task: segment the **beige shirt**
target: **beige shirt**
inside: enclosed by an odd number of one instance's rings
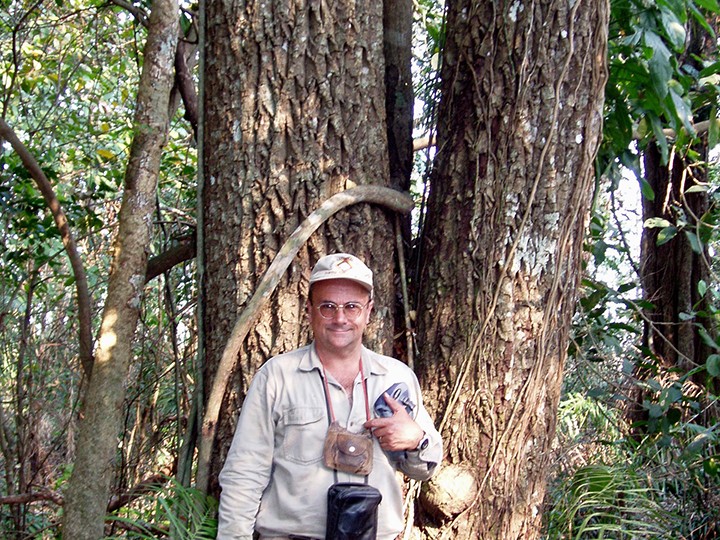
[[[322,460],[323,444],[328,425],[327,409],[321,376],[322,366],[312,345],[273,358],[262,366],[253,380],[243,405],[231,447],[219,479],[222,489],[219,512],[218,540],[250,539],[255,530],[263,537],[298,535],[314,538],[325,538],[327,489],[334,483],[334,471],[326,467]],[[378,540],[394,539],[404,528],[401,489],[395,473],[398,469],[409,477],[418,480],[429,479],[442,459],[442,440],[423,404],[416,375],[403,363],[363,348],[362,357],[371,415],[374,401],[395,383],[404,382],[409,388],[411,401],[417,405],[411,414],[430,439],[425,450],[405,452],[404,459],[392,462],[374,439],[373,468],[367,480],[381,492],[383,498],[378,510]],[[356,377],[352,402],[332,376],[328,375],[329,390],[336,420],[350,431],[361,432],[366,418],[365,399],[360,377]],[[337,472],[339,482],[364,482],[363,476]]]

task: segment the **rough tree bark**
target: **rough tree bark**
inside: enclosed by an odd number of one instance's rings
[[[429,537],[532,539],[539,535],[550,444],[554,434],[570,321],[574,310],[581,263],[581,248],[593,190],[594,158],[601,136],[609,5],[605,0],[515,2],[451,0],[448,5],[446,46],[443,61],[437,148],[423,240],[419,326],[420,353],[416,364],[446,441],[448,457],[438,476],[423,488],[419,518]]]
[[[413,142],[412,138],[413,122],[413,105],[414,97],[411,66],[412,46],[413,0],[394,0],[383,3],[384,12],[383,16],[386,100],[390,175],[392,187],[405,191],[409,190],[413,159]]]
[[[118,444],[118,434],[122,428],[122,409],[125,393],[125,381],[132,356],[132,347],[143,289],[151,235],[155,196],[161,153],[167,135],[168,123],[168,103],[174,77],[174,61],[179,29],[179,9],[176,0],[155,0],[153,4],[135,115],[135,132],[124,180],[124,192],[119,218],[119,231],[115,240],[113,258],[92,375],[88,384],[78,438],[76,459],[65,499],[63,537],[75,540],[96,540],[104,536],[104,522]]]
[[[329,3],[317,0],[265,2],[246,0],[231,3],[209,0],[204,5],[201,117],[201,193],[198,261],[201,274],[201,345],[205,360],[204,389],[208,392],[231,330],[281,246],[306,216],[337,192],[361,184],[389,185],[385,112],[382,3],[343,0]],[[216,491],[216,475],[223,463],[245,391],[257,368],[271,356],[306,343],[309,337],[303,316],[310,267],[321,255],[340,250],[354,252],[376,270],[376,315],[369,332],[368,344],[390,353],[393,329],[393,225],[384,211],[364,204],[341,211],[312,236],[283,277],[270,302],[242,344],[232,387],[225,397],[220,416],[210,478],[210,491]]]

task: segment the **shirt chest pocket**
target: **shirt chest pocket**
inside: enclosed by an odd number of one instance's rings
[[[325,409],[320,408],[300,407],[285,410],[283,418],[284,432],[282,436],[282,448],[284,457],[291,462],[302,464],[316,463],[322,459],[323,444],[327,429],[327,421]]]

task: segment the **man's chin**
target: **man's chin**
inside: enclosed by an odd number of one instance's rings
[[[339,349],[345,349],[353,347],[356,343],[355,337],[350,333],[344,333],[334,333],[329,336],[328,342],[328,346]]]

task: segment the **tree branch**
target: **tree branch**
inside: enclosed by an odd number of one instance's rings
[[[116,5],[132,14],[141,26],[148,28],[149,24],[149,18],[146,10],[135,6],[130,2],[123,0],[110,0],[110,3]]]
[[[196,255],[196,236],[193,234],[178,239],[178,243],[157,256],[153,257],[148,261],[145,278],[146,283],[168,270],[181,263],[193,259]]]
[[[78,305],[79,331],[79,355],[82,367],[87,377],[91,374],[93,363],[93,347],[91,317],[91,300],[88,288],[86,273],[81,259],[65,213],[54,192],[53,187],[32,154],[19,139],[12,128],[0,117],[0,137],[10,143],[14,150],[20,158],[41,192],[52,214],[71,264],[76,285]]]
[[[64,502],[63,496],[59,493],[47,490],[48,491],[42,491],[19,494],[0,497],[0,505],[11,505],[26,504],[41,501],[50,501],[61,507]]]
[[[433,134],[432,136],[425,136],[413,139],[413,152],[425,149],[432,146],[435,146],[436,142],[436,138]]]
[[[709,130],[710,126],[710,121],[706,120],[692,124],[696,135],[700,135],[704,133]],[[673,129],[669,128],[664,128],[662,131],[665,136],[670,139],[673,139],[677,137],[677,133]],[[639,131],[635,130],[633,132],[633,140],[639,140],[643,138],[643,137]]]
[[[221,404],[231,375],[237,363],[242,344],[250,328],[262,309],[267,303],[280,280],[297,253],[310,236],[314,232],[333,215],[345,207],[363,202],[383,205],[397,212],[407,214],[413,209],[413,201],[408,195],[386,187],[365,185],[350,189],[336,194],[322,204],[318,209],[311,213],[291,235],[278,252],[250,300],[236,322],[224,350],[210,391],[205,415],[203,420],[198,451],[198,467],[196,481],[197,488],[204,492],[208,490],[209,482],[210,462]]]
[[[195,85],[187,64],[186,55],[189,46],[186,42],[181,41],[177,48],[175,59],[175,85],[179,91],[185,110],[185,117],[191,125],[196,140],[197,140],[198,120],[198,99]]]
[[[79,428],[74,468],[66,489],[63,519],[63,537],[75,540],[94,540],[102,536],[113,468],[109,466],[117,451],[116,435],[122,428],[122,405],[126,392],[128,369],[134,359],[133,344],[140,312],[153,225],[153,208],[156,197],[162,152],[168,137],[169,115],[168,104],[174,77],[174,58],[179,35],[178,0],[153,0],[150,25],[143,53],[143,61],[133,121],[133,136],[124,176],[123,196],[118,218],[118,233],[114,240],[112,260],[98,339],[95,364],[87,389],[83,406],[84,415]]]

